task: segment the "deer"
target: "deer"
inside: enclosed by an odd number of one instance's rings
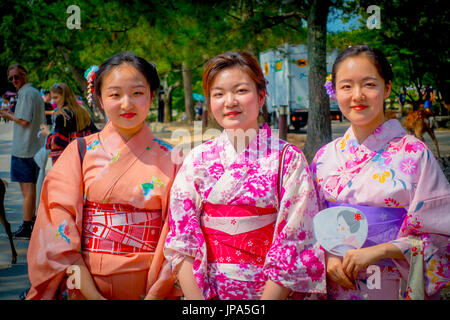
[[[7,182],[2,179],[0,179],[0,222],[4,227],[9,239],[12,255],[11,263],[16,265],[17,259],[17,253],[15,248],[13,239],[13,235],[11,231],[11,227],[8,221],[7,221],[5,209],[4,205],[4,201],[5,197],[7,184],[5,183]]]
[[[425,142],[423,137],[424,133],[428,133],[435,145],[437,150],[438,158],[441,158],[438,144],[430,118],[433,116],[431,112],[427,111],[421,106],[418,110],[414,111],[410,111],[407,115],[405,121],[405,126],[408,132],[415,135],[419,139],[423,142]]]

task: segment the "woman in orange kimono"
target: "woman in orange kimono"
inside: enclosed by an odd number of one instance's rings
[[[28,251],[29,276],[32,286],[26,299],[160,299],[169,296],[174,289],[172,273],[162,254],[162,248],[168,229],[166,217],[169,190],[176,173],[177,167],[172,159],[171,147],[155,137],[144,122],[159,82],[155,66],[132,53],[124,52],[115,55],[103,63],[97,72],[94,85],[96,95],[110,120],[101,132],[70,143],[48,174],[44,182],[40,204]]]

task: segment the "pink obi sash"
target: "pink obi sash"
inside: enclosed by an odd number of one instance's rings
[[[201,218],[202,229],[207,247],[207,252],[208,262],[212,262],[238,264],[263,264],[267,253],[272,243],[277,213],[276,208],[263,208],[252,206],[238,205],[227,205],[204,203],[203,207],[204,213]]]
[[[120,255],[125,254],[139,252],[151,252],[155,251],[161,230],[162,224],[161,210],[146,210],[123,204],[103,204],[86,202],[84,207],[83,220],[83,230],[82,251]]]

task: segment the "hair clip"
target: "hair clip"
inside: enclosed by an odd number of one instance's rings
[[[324,86],[326,89],[326,91],[330,98],[336,98],[336,94],[334,89],[333,87],[332,78],[332,74],[329,74],[326,79]]]
[[[91,105],[92,107],[93,102],[93,98],[92,96],[95,90],[94,89],[94,82],[96,73],[99,69],[99,67],[95,65],[93,65],[87,69],[84,74],[84,76],[87,81],[87,85],[88,93],[87,98],[89,105]]]

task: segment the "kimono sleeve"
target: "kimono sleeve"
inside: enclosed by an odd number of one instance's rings
[[[425,148],[417,160],[417,176],[415,181],[416,187],[411,194],[411,203],[397,239],[391,242],[402,251],[406,260],[395,261],[404,275],[409,273],[412,262],[420,256],[423,261],[424,283],[426,294],[430,296],[436,293],[450,282],[450,272],[448,267],[450,222],[450,185],[429,148]],[[420,239],[423,243],[423,250],[418,250],[413,239]]]
[[[314,239],[313,232],[313,217],[318,211],[318,206],[316,193],[307,162],[300,150],[293,146],[288,149],[286,156],[281,198],[273,243],[266,257],[264,272],[268,278],[284,287],[296,292],[309,293],[325,293],[325,266],[324,253]]]
[[[147,279],[147,294],[156,297],[181,296],[177,289],[174,289],[174,278],[170,266],[164,257],[163,250],[165,242],[167,238],[168,230],[168,218],[167,214],[170,201],[170,191],[177,173],[180,167],[180,166],[174,163],[173,166],[173,173],[172,178],[167,185],[167,190],[166,195],[162,200],[162,208],[164,223],[160,236],[156,250],[155,250],[153,259],[151,263]]]
[[[66,269],[81,257],[81,236],[83,208],[83,188],[80,162],[76,140],[69,145],[55,164],[48,173],[43,183],[41,197],[36,220],[33,230],[27,254],[28,269],[31,286],[27,299],[57,299],[58,289],[66,273]]]
[[[204,244],[204,240],[199,221],[199,215],[201,211],[201,198],[195,187],[193,157],[194,152],[191,152],[184,161],[175,179],[170,192],[169,213],[169,224],[170,230],[165,243],[164,254],[171,266],[174,273],[176,274],[185,256],[196,257],[198,251]]]
[[[324,198],[323,192],[321,192],[321,184],[317,175],[317,172],[318,166],[322,164],[321,159],[328,145],[325,145],[319,149],[312,161],[310,165],[310,170],[314,185],[316,191],[316,195],[318,200],[320,210],[327,208],[326,200]]]

